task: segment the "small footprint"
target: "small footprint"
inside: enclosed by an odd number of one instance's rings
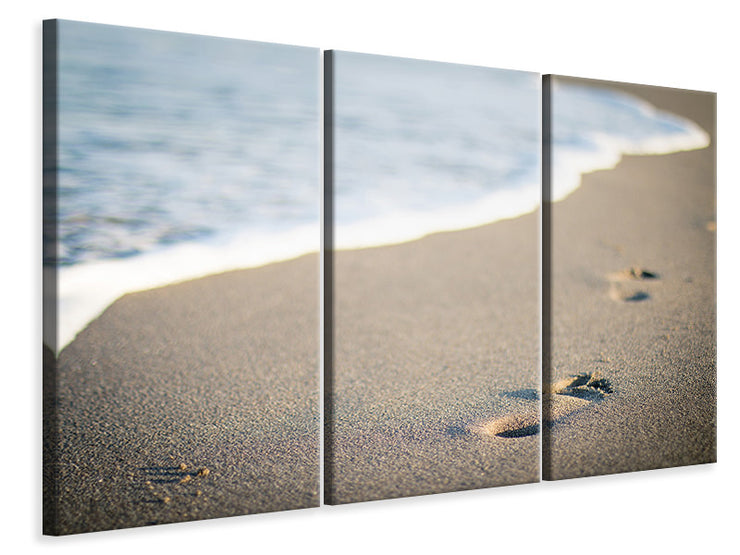
[[[563,379],[543,388],[542,407],[542,421],[547,425],[551,425],[571,414],[595,402],[599,402],[614,391],[610,383],[599,371],[591,373],[583,373]],[[506,416],[476,423],[468,427],[469,432],[477,435],[491,437],[516,438],[539,434],[540,426],[540,419],[537,407],[533,407],[530,411]]]
[[[487,421],[480,422],[470,426],[469,431],[477,435],[486,436],[494,436],[508,438],[516,438],[530,436],[539,433],[540,427],[540,418],[537,409],[529,412],[510,415]]]
[[[609,282],[609,296],[613,301],[630,302],[638,302],[650,299],[650,294],[634,282],[638,283],[653,280],[658,280],[660,276],[656,273],[634,266],[621,271],[607,275]]]
[[[177,466],[152,466],[142,467],[138,469],[142,474],[143,484],[147,493],[142,502],[168,504],[175,500],[179,501],[202,496],[202,491],[198,487],[202,487],[203,480],[210,474],[210,470],[206,467],[191,469],[185,463],[181,463]]]
[[[657,273],[646,270],[636,266],[634,266],[627,269],[609,275],[610,281],[639,280],[648,280],[659,279],[660,276]]]

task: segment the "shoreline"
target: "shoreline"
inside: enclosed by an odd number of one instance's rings
[[[318,253],[320,232],[316,225],[268,235],[260,234],[247,240],[238,234],[226,240],[197,243],[184,243],[133,257],[98,260],[89,263],[55,268],[45,268],[46,272],[53,273],[58,285],[58,301],[60,306],[59,313],[64,312],[68,315],[57,331],[59,351],[71,342],[78,333],[123,295],[140,292],[233,271],[258,268]],[[273,246],[269,253],[264,248],[265,243]],[[52,342],[45,336],[47,344]]]
[[[47,344],[59,344],[58,351],[70,343],[80,331],[122,295],[170,285],[229,271],[255,268],[293,259],[316,251],[306,245],[305,237],[311,235],[311,228],[297,227],[292,230],[271,235],[263,234],[245,240],[243,232],[225,241],[184,243],[130,257],[97,260],[56,269],[59,283],[60,314],[64,314],[59,330],[58,342],[45,339]],[[335,232],[335,249],[344,251],[396,245],[418,240],[434,234],[466,230],[520,217],[538,210],[538,204],[531,187],[523,184],[513,192],[506,190],[493,191],[470,205],[428,214],[409,213],[402,217],[398,215],[338,226]],[[593,170],[595,159],[581,166],[578,171],[566,167],[566,181],[579,174],[578,185],[567,185],[567,194],[558,196],[560,201],[579,187],[584,174],[613,168],[627,154],[623,146],[595,157],[599,165],[606,165]],[[699,140],[689,125],[683,138],[677,142],[669,135],[654,143],[651,148],[657,150],[646,154],[653,155],[683,144],[677,151],[688,149]],[[655,106],[649,99],[639,96],[639,88],[614,86],[613,90],[630,94],[637,100]],[[268,255],[264,244],[273,246],[273,252]],[[368,240],[368,229],[373,238]],[[191,262],[198,259],[197,267]]]

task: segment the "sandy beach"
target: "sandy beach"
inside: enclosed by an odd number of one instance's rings
[[[587,84],[611,86],[642,98],[657,107],[691,119],[711,135],[712,144],[706,149],[655,156],[626,156],[614,170],[598,171],[585,176],[581,187],[563,201],[552,205],[551,326],[551,368],[545,368],[544,384],[555,383],[575,374],[598,375],[611,390],[598,392],[585,406],[560,418],[545,430],[543,441],[543,478],[558,479],[712,462],[716,460],[716,311],[715,98],[713,94],[611,83],[582,81]]]
[[[56,427],[45,435],[58,462],[46,465],[46,494],[59,500],[46,515],[45,531],[64,534],[314,506],[319,504],[318,267],[316,254],[291,261],[218,275],[124,296],[112,305],[61,352],[57,362],[56,395],[45,396],[45,408],[56,408]],[[332,412],[327,417],[325,502],[335,504],[531,482],[540,479],[540,431],[535,422],[540,400],[538,213],[472,229],[438,234],[400,245],[337,252],[334,260]],[[586,175],[582,187],[552,209],[552,371],[544,378],[545,387],[579,373],[597,376],[594,398],[561,412],[545,428],[543,478],[554,479],[709,462],[716,460],[716,353],[714,145],[706,149],[662,156],[626,157],[616,169]],[[658,106],[693,119],[714,136],[713,96],[621,86]]]
[[[124,296],[114,303],[59,354],[55,397],[46,393],[44,409],[57,409],[56,439],[46,449],[56,449],[57,464],[45,464],[45,497],[58,496],[45,515],[45,533],[65,534],[317,506],[319,501],[318,255],[308,256],[255,269],[231,272]],[[53,440],[55,431],[46,429],[46,440]]]

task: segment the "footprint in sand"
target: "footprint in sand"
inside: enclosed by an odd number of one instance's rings
[[[659,279],[659,275],[653,272],[648,271],[638,267],[630,267],[630,268],[614,273],[608,275],[609,285],[609,296],[613,301],[630,302],[637,302],[646,300],[650,298],[650,294],[643,289],[643,282]]]
[[[543,389],[542,421],[547,425],[551,425],[571,414],[596,402],[600,401],[613,392],[611,383],[598,372],[592,373],[583,373],[560,380]],[[510,415],[487,421],[479,422],[468,427],[469,432],[481,436],[511,438],[524,437],[537,434],[540,428],[540,420],[538,410],[534,407],[531,411]]]

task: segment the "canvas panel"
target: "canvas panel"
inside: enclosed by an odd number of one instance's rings
[[[538,74],[332,51],[325,58],[326,323],[325,334],[326,421],[325,498],[328,503],[344,503],[537,481],[539,477],[539,303],[538,216],[540,168],[540,79]]]
[[[543,478],[558,479],[712,462],[716,459],[716,96],[712,93],[551,76],[544,79],[544,123],[543,288],[546,292],[543,305]]]
[[[45,533],[64,534],[317,506],[319,502],[319,318],[318,295],[320,226],[319,151],[319,57],[316,49],[63,21],[45,22],[44,215]]]

